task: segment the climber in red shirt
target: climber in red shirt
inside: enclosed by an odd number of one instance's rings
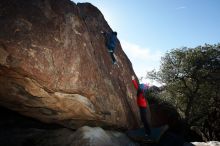
[[[132,81],[134,85],[134,86],[137,90],[137,103],[139,108],[141,120],[144,126],[145,131],[145,135],[148,136],[151,134],[150,123],[151,119],[150,121],[150,112],[148,103],[144,96],[144,92],[149,88],[149,86],[145,84],[138,84],[137,81],[136,81],[134,76],[132,76]]]

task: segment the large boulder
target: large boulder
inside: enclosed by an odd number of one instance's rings
[[[99,31],[112,31],[99,10],[95,7],[88,3],[77,5],[69,0],[1,0],[0,5],[0,105],[25,115],[47,123],[58,123],[70,128],[76,128],[85,125],[119,128],[131,128],[139,125],[138,116],[138,111],[135,99],[135,90],[131,82],[131,76],[134,72],[131,63],[122,49],[119,40],[117,40],[116,57],[119,67],[113,65],[109,54],[105,45],[105,38]]]

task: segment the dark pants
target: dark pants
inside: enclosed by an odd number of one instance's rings
[[[116,61],[115,57],[114,56],[114,52],[109,52],[113,63],[117,62]]]
[[[114,56],[114,52],[115,48],[116,47],[108,46],[108,50],[110,54],[113,64],[114,62],[115,64],[116,60]]]
[[[150,126],[148,122],[147,115],[147,109],[143,107],[139,107],[141,120],[144,126],[145,132],[146,134],[150,135],[151,131]]]

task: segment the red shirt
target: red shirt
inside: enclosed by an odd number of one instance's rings
[[[140,93],[138,97],[137,98],[137,103],[139,107],[145,107],[146,109],[147,105],[147,101],[144,96],[143,93],[144,92]],[[132,80],[132,82],[134,85],[134,86],[138,91],[138,82],[137,84],[136,80]]]

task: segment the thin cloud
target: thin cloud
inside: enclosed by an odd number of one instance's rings
[[[125,41],[121,41],[121,44],[123,49],[132,63],[134,70],[136,74],[139,78],[144,77],[145,77],[147,72],[152,70],[154,69],[159,70],[160,60],[163,55],[162,52],[158,51],[152,51],[151,49],[144,47],[140,46],[136,44]],[[154,81],[146,80],[147,79],[143,80],[142,81],[155,85],[160,86],[160,84]]]
[[[152,52],[150,49],[143,47],[140,46],[136,44],[125,41],[121,41],[122,46],[127,55],[131,58],[142,60],[149,61],[159,61],[162,55],[163,54],[159,51]]]
[[[182,6],[178,7],[175,9],[178,10],[186,9],[188,7]]]

